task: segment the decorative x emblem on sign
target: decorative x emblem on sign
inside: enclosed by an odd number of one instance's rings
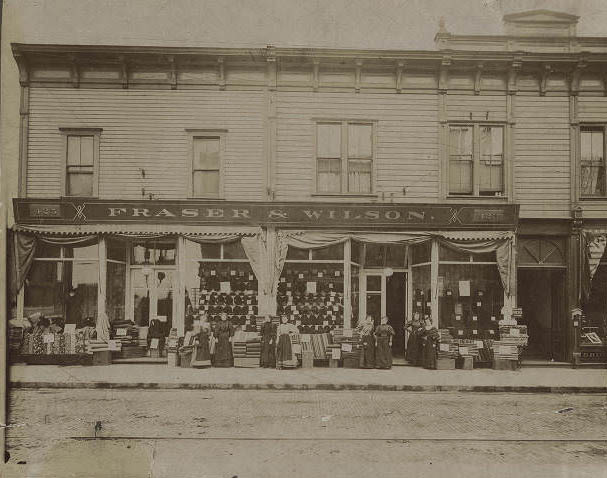
[[[459,223],[462,224],[462,221],[459,215],[461,213],[462,209],[458,209],[450,208],[450,213],[449,224],[455,223]]]
[[[84,215],[85,204],[78,205],[72,204],[76,212],[76,213],[73,219],[74,222],[79,221],[85,222],[87,219],[85,213]]]

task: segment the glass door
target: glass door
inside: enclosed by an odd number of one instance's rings
[[[379,325],[381,317],[386,314],[386,300],[385,293],[386,285],[385,276],[382,274],[370,272],[365,272],[363,275],[364,298],[361,309],[363,318],[370,314],[374,320],[375,326]]]
[[[139,326],[148,326],[151,319],[158,319],[163,322],[167,322],[167,330],[171,329],[174,310],[174,301],[175,271],[174,269],[158,267],[143,267],[131,269],[132,299],[132,312],[135,323]]]

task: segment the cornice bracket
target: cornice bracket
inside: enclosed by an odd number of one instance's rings
[[[21,86],[29,86],[29,70],[27,62],[24,56],[20,53],[14,53],[14,57],[17,63],[19,72],[19,82]]]
[[[475,77],[474,84],[474,94],[476,95],[480,95],[481,91],[482,73],[484,67],[484,63],[478,63],[476,67]]]
[[[403,60],[399,60],[396,64],[396,91],[397,93],[401,93],[403,88],[404,80],[404,75],[406,64],[407,63]]]
[[[355,62],[355,91],[356,93],[360,93],[361,87],[361,77],[363,61],[358,59]]]
[[[120,56],[119,58],[121,70],[121,77],[122,87],[123,89],[127,89],[129,85],[128,70],[128,64],[125,57],[124,56]]]
[[[545,96],[547,90],[547,86],[551,71],[552,71],[552,67],[550,65],[546,64],[545,64],[541,73],[540,84],[540,96]]]
[[[225,71],[224,57],[219,57],[217,58],[218,68],[218,81],[219,89],[221,90],[225,90],[226,86]]]
[[[320,83],[319,74],[320,64],[320,60],[314,57],[313,62],[313,79],[312,81],[313,91],[318,91]]]
[[[446,94],[448,90],[449,73],[449,69],[452,63],[452,59],[450,55],[444,55],[441,61],[439,74],[438,89],[440,94]]]

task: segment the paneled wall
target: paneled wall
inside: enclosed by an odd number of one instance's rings
[[[65,138],[58,129],[64,127],[87,128],[102,128],[100,143],[99,198],[121,198],[136,199],[142,197],[142,189],[160,199],[185,199],[188,195],[190,160],[190,136],[186,129],[226,129],[224,192],[227,199],[242,200],[263,200],[265,182],[264,135],[264,96],[262,91],[157,90],[119,89],[30,88],[29,143],[27,177],[27,195],[31,197],[58,197],[62,195],[61,180]]]
[[[316,191],[315,174],[315,123],[319,119],[375,121],[375,192],[395,201],[404,202],[437,201],[439,185],[437,94],[371,94],[348,92],[292,92],[282,91],[277,94],[277,147],[275,174],[277,200],[327,200],[312,194]]]

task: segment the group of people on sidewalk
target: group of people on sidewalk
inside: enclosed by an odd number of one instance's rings
[[[234,364],[232,346],[235,329],[228,319],[227,314],[222,314],[219,322],[212,328],[206,316],[202,316],[200,330],[195,339],[194,356],[191,363],[194,368],[215,367],[230,367]],[[276,327],[268,315],[260,329],[261,345],[260,367],[283,369],[297,367],[298,362],[293,345],[292,337],[299,334],[298,328],[287,320],[286,316],[281,317],[281,323]],[[369,315],[356,327],[361,338],[362,348],[360,356],[360,367],[366,369],[390,369],[392,365],[392,344],[395,332],[392,326],[388,324],[388,317],[382,317],[379,325],[375,327],[373,317]],[[405,358],[410,364],[434,369],[439,338],[438,330],[431,326],[430,322],[415,315],[413,319],[405,325],[409,333]]]

